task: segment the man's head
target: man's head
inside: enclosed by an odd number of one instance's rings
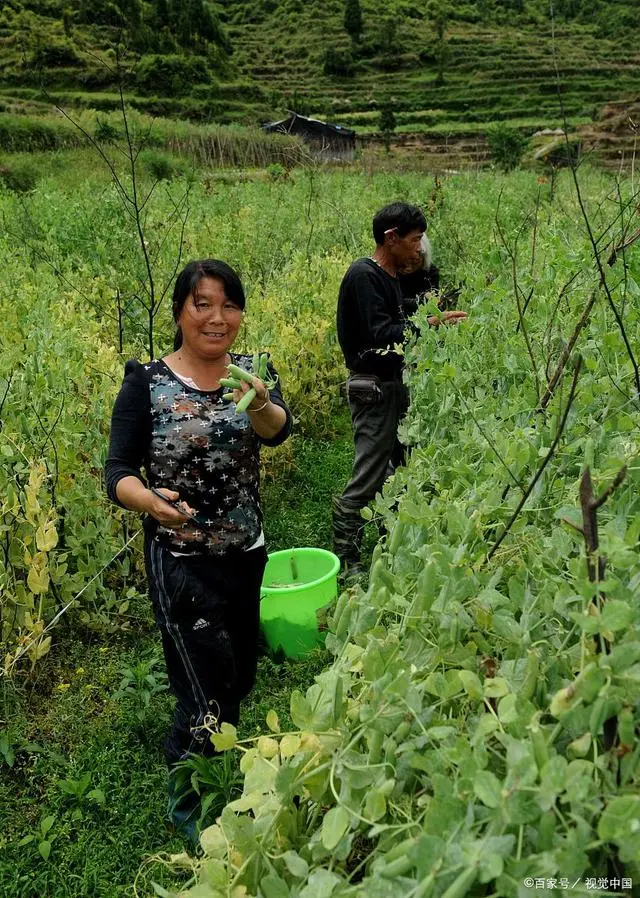
[[[383,208],[373,218],[373,235],[378,247],[383,247],[397,269],[411,269],[417,267],[421,259],[421,240],[426,229],[426,220],[423,213],[418,207],[405,203],[393,203]]]

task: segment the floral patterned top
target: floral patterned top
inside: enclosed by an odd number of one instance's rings
[[[270,391],[271,401],[284,408],[287,418],[282,430],[272,439],[261,438],[253,429],[246,412],[237,415],[234,402],[223,399],[224,388],[205,391],[180,378],[160,359],[143,365],[134,359],[126,363],[124,380],[113,409],[109,454],[104,468],[108,496],[117,504],[116,485],[125,476],[135,476],[144,482],[141,471],[144,467],[149,487],[174,489],[195,512],[197,521],[189,521],[179,530],[164,527],[149,516],[144,523],[147,532],[171,551],[183,554],[223,555],[232,550],[250,549],[255,544],[262,531],[262,516],[259,499],[259,452],[261,444],[278,445],[289,436],[292,426],[291,414],[282,397],[275,369],[269,364],[269,376],[277,383]],[[250,371],[252,356],[231,353],[233,363]]]

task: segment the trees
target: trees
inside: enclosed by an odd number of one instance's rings
[[[449,23],[453,15],[453,6],[446,0],[431,0],[427,8],[429,16],[433,23],[436,37],[435,50],[437,69],[436,85],[442,85],[444,82],[444,75],[448,53],[446,34]]]
[[[518,130],[502,122],[501,121],[487,131],[487,139],[493,160],[503,171],[510,171],[519,165],[528,140]]]
[[[379,120],[379,129],[382,134],[387,153],[390,152],[390,144],[392,134],[396,127],[396,119],[391,102],[387,101],[381,108]]]
[[[343,21],[345,29],[354,42],[358,42],[361,38],[363,27],[363,22],[362,13],[359,0],[345,0],[344,17]]]

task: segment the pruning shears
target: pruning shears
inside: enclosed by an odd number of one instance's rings
[[[196,515],[182,507],[183,500],[176,500],[170,499],[156,488],[151,486],[151,491],[154,495],[163,500],[184,515],[200,529],[204,531],[212,531],[213,527],[200,521]]]

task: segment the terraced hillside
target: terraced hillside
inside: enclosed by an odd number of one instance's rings
[[[432,23],[427,19],[400,19],[395,40],[399,50],[391,58],[382,52],[354,61],[353,74],[346,78],[325,74],[322,68],[328,52],[348,55],[351,43],[340,21],[341,0],[331,0],[320,12],[308,7],[290,16],[285,30],[275,12],[264,22],[241,24],[230,29],[237,51],[239,69],[246,78],[259,84],[274,101],[351,126],[362,132],[376,131],[380,107],[390,101],[395,111],[398,131],[482,130],[488,121],[507,120],[521,126],[554,125],[562,121],[561,105],[574,122],[589,120],[599,106],[613,99],[628,99],[640,93],[640,40],[602,37],[595,26],[557,25],[554,40],[550,23],[488,26],[453,21],[446,39],[447,53],[443,83],[438,84],[438,69]],[[561,78],[556,75],[553,44]],[[375,33],[368,48],[375,46]]]
[[[287,107],[353,127],[363,135],[377,132],[381,106],[390,103],[397,119],[396,135],[429,134],[435,147],[459,134],[461,140],[480,145],[488,124],[502,119],[530,132],[538,128],[559,126],[565,112],[573,126],[591,122],[604,104],[640,97],[640,18],[627,0],[586,0],[575,8],[583,11],[551,23],[544,0],[523,0],[507,10],[508,0],[480,0],[456,5],[442,24],[443,38],[438,38],[435,18],[428,5],[398,0],[393,8],[362,0],[363,29],[358,41],[352,40],[343,27],[344,0],[254,0],[229,0],[222,4],[208,4],[220,20],[233,53],[229,57],[214,43],[174,47],[172,61],[181,71],[149,78],[149,54],[159,52],[152,28],[160,0],[129,0],[138,9],[136,31],[87,22],[87,16],[58,0],[6,0],[0,14],[0,111],[34,115],[50,110],[52,99],[68,106],[113,110],[119,102],[112,48],[117,38],[124,36],[125,89],[129,102],[137,109],[157,115],[208,122],[253,124],[282,115]],[[173,8],[188,17],[187,6],[176,1]],[[555,4],[566,10],[569,0]]]

